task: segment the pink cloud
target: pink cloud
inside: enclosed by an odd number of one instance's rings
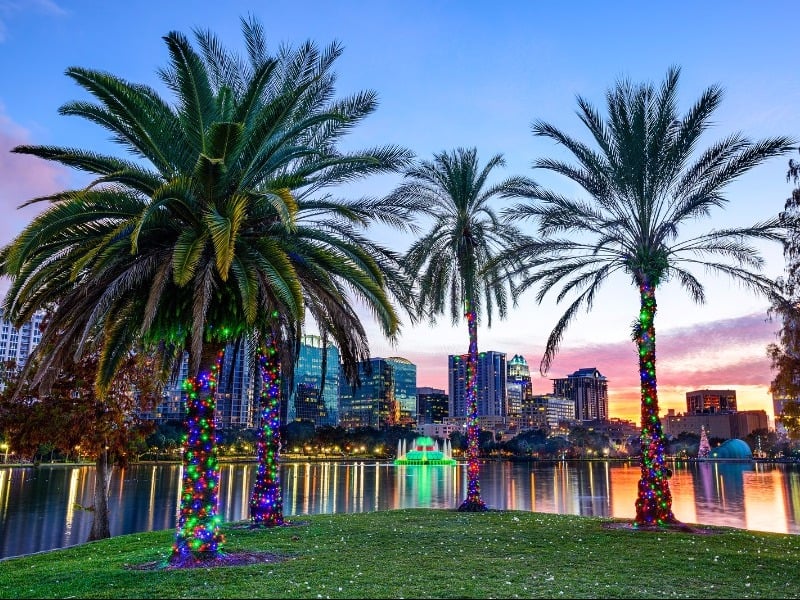
[[[766,346],[774,340],[778,324],[766,321],[766,315],[759,313],[682,328],[657,330],[658,379],[660,402],[663,415],[669,407],[679,411],[685,410],[685,393],[694,389],[707,388],[736,389],[739,409],[764,409],[771,417],[772,409],[768,388],[772,377]],[[563,377],[580,368],[596,367],[609,379],[609,408],[611,416],[631,419],[638,422],[640,405],[637,354],[633,340],[562,348],[546,377],[537,372],[542,350],[531,346],[518,348],[531,366],[535,394],[552,392],[551,378]],[[403,355],[416,364],[418,385],[425,385],[447,389],[446,355],[431,353],[407,353]]]
[[[41,203],[20,209],[18,207],[27,200],[65,189],[68,178],[67,170],[55,164],[30,156],[11,153],[12,149],[19,145],[32,143],[28,131],[12,122],[10,118],[0,111],[0,207],[4,216],[0,223],[0,244],[4,245],[11,241],[28,223],[46,207],[46,203]]]

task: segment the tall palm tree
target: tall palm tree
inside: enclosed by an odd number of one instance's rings
[[[61,114],[82,116],[108,129],[134,160],[73,148],[22,146],[14,150],[55,161],[96,175],[92,186],[30,201],[49,201],[51,206],[0,252],[0,270],[13,279],[4,306],[14,321],[23,322],[37,307],[54,306],[53,317],[43,333],[42,348],[49,348],[34,379],[46,386],[48,375],[70,353],[80,354],[89,335],[101,343],[97,387],[105,391],[126,352],[139,341],[161,348],[163,357],[175,359],[188,351],[190,376],[185,383],[187,415],[183,489],[172,563],[217,558],[223,541],[217,512],[218,476],[214,422],[216,377],[225,343],[255,331],[262,339],[278,330],[294,330],[303,323],[308,296],[299,280],[298,263],[283,240],[297,225],[297,192],[403,166],[410,156],[405,150],[389,146],[345,154],[338,152],[332,132],[345,132],[374,108],[374,94],[367,92],[339,101],[308,92],[334,78],[329,68],[342,50],[336,43],[322,51],[309,42],[274,59],[266,54],[262,28],[253,21],[242,21],[249,59],[245,62],[224,51],[212,36],[196,31],[199,52],[180,32],[165,36],[171,63],[159,74],[175,97],[172,105],[147,86],[130,83],[108,73],[70,67],[66,73],[91,94],[98,103],[72,102],[62,107]],[[381,273],[372,263],[352,261],[347,272],[394,333],[397,323]]]
[[[501,154],[495,155],[481,169],[475,149],[459,148],[453,151],[435,154],[432,161],[425,161],[406,170],[403,181],[389,197],[390,202],[415,202],[420,206],[419,210],[434,220],[430,230],[412,244],[405,255],[406,271],[416,277],[418,288],[417,314],[428,316],[432,322],[448,308],[454,325],[463,317],[467,320],[469,340],[466,369],[467,379],[466,391],[468,448],[468,495],[459,507],[459,511],[483,511],[487,509],[480,495],[478,452],[477,364],[478,356],[477,328],[479,315],[485,313],[489,327],[495,306],[501,318],[507,313],[506,267],[493,267],[490,262],[508,247],[518,242],[523,235],[516,227],[503,223],[489,203],[494,198],[527,197],[536,185],[525,177],[512,177],[496,184],[488,184],[488,178],[494,169],[505,164]]]
[[[693,271],[698,267],[733,278],[757,293],[774,294],[774,282],[759,272],[764,262],[752,240],[781,240],[780,223],[776,217],[749,227],[714,229],[700,235],[680,236],[682,228],[728,203],[723,191],[729,183],[765,160],[789,151],[792,141],[782,136],[755,142],[735,133],[699,152],[698,143],[723,95],[716,85],[707,89],[683,117],[677,111],[678,68],[670,68],[660,88],[621,81],[606,93],[607,117],[603,117],[585,98],[578,97],[579,117],[589,130],[597,148],[590,147],[542,120],[533,123],[533,133],[559,142],[575,157],[576,164],[548,158],[538,159],[533,166],[562,174],[583,188],[589,199],[572,198],[551,190],[539,189],[534,201],[510,208],[505,215],[518,219],[537,218],[542,239],[517,247],[513,253],[516,259],[522,258],[531,272],[520,282],[519,292],[539,282],[538,302],[556,287],[558,303],[571,294],[576,295],[550,334],[540,368],[545,374],[555,356],[566,329],[581,307],[590,309],[602,284],[614,273],[625,273],[639,290],[640,311],[632,332],[638,351],[641,388],[642,459],[635,522],[640,527],[675,523],[668,480],[670,473],[664,463],[664,442],[657,397],[655,337],[656,288],[672,279],[678,282],[698,304],[705,301],[704,287]]]
[[[358,365],[370,356],[367,335],[361,318],[351,305],[353,295],[371,309],[384,334],[391,339],[397,334],[399,324],[394,309],[381,289],[384,284],[395,297],[409,303],[410,287],[400,268],[399,256],[362,235],[362,229],[377,221],[402,229],[413,226],[413,205],[366,199],[351,201],[329,198],[309,198],[299,193],[295,227],[277,238],[291,260],[302,289],[306,308],[316,324],[326,347],[329,339],[337,345],[345,378],[353,385],[358,384]],[[286,376],[291,381],[300,341],[298,328],[287,327],[271,331],[269,339],[262,341],[258,367],[262,377],[262,410],[258,444],[258,468],[249,507],[251,526],[269,527],[284,524],[278,462],[280,447],[280,408],[281,378]],[[278,348],[292,351],[279,353]],[[362,266],[353,269],[354,263]]]

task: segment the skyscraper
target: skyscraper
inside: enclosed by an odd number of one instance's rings
[[[258,425],[258,398],[260,390],[260,374],[255,371],[253,361],[257,360],[255,348],[248,342],[243,342],[237,349],[236,344],[230,343],[226,347],[218,380],[216,411],[215,416],[217,429],[233,429],[252,428]],[[185,407],[182,389],[182,384],[188,375],[188,353],[184,353],[180,366],[176,374],[164,388],[161,402],[147,411],[141,412],[140,417],[159,423],[184,420],[185,415]]]
[[[608,381],[595,367],[579,369],[565,378],[553,379],[553,387],[554,395],[567,398],[575,404],[575,418],[580,421],[601,420],[608,420]]]
[[[399,357],[391,357],[386,359],[388,363],[392,366],[393,373],[394,402],[396,402],[397,424],[409,424],[417,421],[417,396],[416,392],[417,388],[416,366],[405,358]]]
[[[432,424],[439,424],[444,423],[444,419],[449,415],[449,399],[444,390],[430,387],[417,387],[417,425]]]
[[[512,359],[508,361],[507,392],[507,411],[509,416],[517,418],[521,415],[523,403],[527,401],[532,395],[532,383],[529,366],[523,356],[515,354]]]
[[[373,358],[359,364],[359,377],[362,384],[358,387],[351,386],[344,377],[340,377],[339,393],[340,403],[340,425],[349,429],[360,427],[380,427],[403,424],[416,418],[416,366],[405,359],[393,357],[391,358]]]
[[[30,320],[26,322],[19,328],[14,327],[12,323],[6,319],[0,308],[0,362],[13,361],[19,369],[24,366],[29,356],[41,340],[41,334],[40,327],[45,316],[45,311],[37,311]]]
[[[503,417],[507,416],[507,376],[506,357],[505,353],[488,351],[479,353],[477,371],[477,393],[478,415]],[[449,412],[452,417],[467,417],[466,392],[466,367],[468,355],[449,355],[448,360],[449,390],[450,407]]]
[[[293,389],[288,391],[288,381],[284,380],[283,400],[281,408],[281,417],[283,424],[296,420],[308,420],[314,422],[315,426],[336,426],[339,422],[339,401],[340,355],[337,347],[329,344],[327,348],[327,358],[323,387],[323,346],[321,337],[314,335],[306,335],[302,338],[298,360],[295,367]]]

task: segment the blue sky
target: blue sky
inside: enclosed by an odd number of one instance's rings
[[[704,145],[739,130],[752,138],[786,134],[800,139],[800,78],[796,76],[795,6],[787,2],[568,2],[225,2],[56,2],[49,0],[0,0],[0,196],[4,217],[0,226],[0,243],[7,243],[33,213],[15,208],[30,197],[83,182],[78,175],[30,158],[9,155],[8,149],[20,143],[52,144],[114,151],[104,130],[78,118],[58,116],[59,105],[84,96],[63,73],[70,66],[96,68],[161,89],[155,71],[167,62],[162,36],[174,29],[189,34],[196,27],[213,30],[229,47],[241,48],[240,17],[252,13],[264,23],[271,44],[340,41],[346,50],[337,63],[338,91],[342,95],[369,88],[378,91],[380,106],[345,142],[353,148],[389,143],[406,146],[422,159],[459,146],[476,147],[483,160],[502,152],[508,165],[498,175],[524,174],[565,193],[575,191],[564,179],[530,169],[535,157],[564,155],[552,142],[532,137],[530,123],[541,118],[585,140],[575,109],[578,93],[602,109],[605,91],[619,78],[660,83],[670,64],[682,67],[680,88],[683,112],[711,84],[720,84],[726,93]],[[659,381],[663,408],[684,409],[686,391],[704,386],[737,388],[740,408],[771,408],[766,388],[771,377],[764,348],[778,326],[766,321],[766,302],[726,282],[708,278],[708,303],[699,308],[668,285],[659,295]],[[610,378],[611,415],[638,419],[635,354],[627,332],[637,311],[637,294],[626,279],[610,280],[591,314],[579,316],[566,338],[548,377],[561,377],[581,367],[595,366]],[[418,384],[446,387],[446,355],[467,350],[466,325],[452,327],[446,318],[439,326],[406,326],[396,345],[391,347],[373,327],[372,354],[405,356],[419,365]],[[748,224],[778,213],[791,188],[785,179],[787,157],[760,166],[728,189],[729,206],[696,228]],[[561,313],[551,300],[537,307],[531,293],[505,321],[479,331],[479,348],[524,355],[536,371],[547,335]],[[400,178],[387,176],[363,181],[341,192],[352,196],[386,194]],[[764,246],[768,275],[779,276],[784,266],[779,246]],[[375,233],[402,250],[409,239],[386,231]],[[536,376],[533,389],[539,394],[552,390],[548,378]]]

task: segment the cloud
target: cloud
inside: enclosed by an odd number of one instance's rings
[[[709,388],[736,389],[739,409],[763,409],[771,416],[772,408],[768,389],[772,375],[765,347],[775,340],[776,323],[769,322],[764,314],[758,313],[739,317],[715,321],[690,327],[678,328],[660,332],[656,340],[659,400],[663,415],[669,407],[679,411],[685,410],[685,393],[694,389]],[[596,366],[609,380],[609,409],[612,415],[638,420],[640,402],[637,357],[633,342],[618,342],[590,347],[570,348],[561,352],[554,362],[551,376],[561,377],[581,367]]]
[[[709,388],[736,389],[739,409],[763,409],[772,416],[771,398],[767,391],[772,377],[766,346],[774,341],[778,324],[766,320],[765,314],[757,313],[739,317],[715,321],[694,326],[657,331],[657,370],[660,404],[662,415],[670,408],[680,411],[685,410],[685,393],[694,389]],[[609,379],[609,408],[611,416],[639,420],[640,403],[637,355],[634,342],[625,340],[615,342],[563,348],[554,361],[546,378],[538,373],[538,364],[542,349],[521,345],[519,349],[531,367],[534,393],[552,392],[551,378],[563,377],[583,367],[596,367]],[[417,365],[417,384],[447,389],[446,355],[418,352],[403,355]]]
[[[40,203],[20,209],[19,206],[27,200],[65,189],[68,178],[67,170],[53,163],[30,156],[12,153],[11,150],[18,145],[31,143],[29,132],[13,122],[0,108],[0,208],[4,217],[0,220],[0,245],[6,245],[37,215],[46,207],[46,203]],[[4,292],[7,287],[7,281],[0,281],[0,288]]]
[[[4,42],[7,38],[8,27],[7,22],[15,18],[18,14],[30,11],[48,16],[60,16],[68,14],[66,10],[63,9],[51,0],[0,0],[0,43]]]

